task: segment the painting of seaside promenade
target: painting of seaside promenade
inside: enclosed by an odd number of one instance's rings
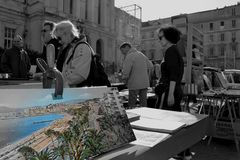
[[[24,158],[28,159],[35,158],[44,154],[52,158],[65,159],[89,159],[124,145],[136,139],[124,109],[120,100],[118,92],[115,88],[99,87],[92,87],[88,88],[68,88],[64,90],[63,99],[55,99],[52,97],[53,89],[4,89],[0,90],[0,95],[1,99],[0,104],[0,159],[20,159]]]

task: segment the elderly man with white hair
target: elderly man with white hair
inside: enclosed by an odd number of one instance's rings
[[[63,46],[63,51],[59,54],[66,54],[65,58],[63,62],[63,67],[62,72],[64,79],[65,87],[78,87],[85,86],[86,81],[88,77],[90,70],[92,54],[90,46],[85,43],[79,43],[79,41],[86,42],[86,37],[84,36],[80,36],[79,38],[79,33],[75,25],[71,22],[67,20],[68,21],[62,21],[56,24],[54,31],[54,33],[58,39],[59,39]]]

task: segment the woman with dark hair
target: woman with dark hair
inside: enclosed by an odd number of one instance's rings
[[[158,34],[159,39],[161,47],[165,50],[162,63],[161,66],[161,72],[162,74],[159,83],[162,87],[161,88],[161,92],[165,95],[163,101],[161,108],[163,109],[177,111],[181,111],[181,107],[180,104],[182,97],[181,81],[183,76],[184,66],[183,60],[177,48],[176,43],[179,41],[181,33],[179,30],[172,26],[166,26],[159,29]]]
[[[164,50],[163,60],[161,66],[161,75],[162,73],[158,86],[161,86],[157,89],[159,90],[154,90],[157,92],[156,94],[160,95],[162,101],[161,104],[160,108],[162,109],[176,111],[181,111],[181,107],[180,105],[182,98],[183,94],[181,86],[181,81],[183,76],[184,68],[184,64],[183,59],[176,45],[179,40],[180,40],[181,32],[176,28],[172,26],[164,26],[158,30],[158,36],[160,43],[161,46]],[[191,154],[188,148],[187,150],[179,154],[180,159],[187,160],[191,159]]]

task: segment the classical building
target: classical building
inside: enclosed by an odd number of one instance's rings
[[[46,20],[57,22],[61,20],[71,20],[78,28],[78,29],[86,34],[89,42],[97,54],[101,56],[102,60],[107,68],[110,69],[109,72],[113,72],[117,62],[117,57],[118,55],[116,49],[121,41],[127,41],[130,39],[123,39],[129,37],[120,37],[118,32],[122,26],[126,25],[126,24],[130,26],[133,23],[126,23],[124,18],[127,14],[114,6],[115,0],[0,0],[0,47],[5,49],[12,47],[12,40],[15,34],[21,34],[25,41],[25,47],[32,50],[37,51],[41,53],[42,48],[41,33],[42,24]],[[138,26],[134,26],[138,35],[140,35],[140,27],[141,21],[132,16],[130,21],[127,17],[127,21],[135,23],[135,20]],[[131,43],[136,36],[131,37],[133,33],[129,33]],[[120,32],[125,32],[125,28]],[[121,20],[117,19],[122,16]]]
[[[197,28],[204,33],[204,61],[205,65],[217,67],[222,68],[236,68],[240,69],[240,2],[238,4],[222,8],[189,14],[186,14],[189,23],[193,24]],[[157,37],[150,38],[154,31],[162,24],[167,23],[171,23],[171,17],[166,19],[161,19],[149,22],[143,22],[141,31],[142,37],[142,45],[144,46],[142,50],[150,57],[148,58],[158,59],[161,52],[161,48],[155,47],[158,40]],[[175,24],[180,24],[185,22],[177,22],[176,20]]]
[[[116,49],[115,53],[117,53],[115,59],[116,57],[115,61],[117,65],[118,70],[121,68],[123,59],[123,55],[121,54],[119,49],[120,45],[124,42],[130,42],[134,47],[139,48],[139,47],[141,43],[140,31],[141,29],[141,19],[135,15],[130,14],[122,9],[118,8],[117,7],[115,11],[116,13],[115,19],[116,33]],[[134,4],[133,7],[135,7]]]

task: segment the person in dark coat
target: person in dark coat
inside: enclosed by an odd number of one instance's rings
[[[61,47],[61,44],[60,44],[58,39],[54,36],[52,32],[55,26],[55,23],[50,21],[45,21],[43,25],[43,29],[41,30],[42,34],[42,36],[44,43],[41,57],[39,57],[46,61],[47,63],[47,55],[46,51],[47,45],[52,44],[54,45],[55,49],[55,61],[57,60],[59,51]],[[38,66],[36,70],[37,73],[41,72],[40,68]]]
[[[31,65],[29,57],[27,53],[23,48],[23,40],[21,36],[20,35],[16,35],[13,40],[13,47],[5,51],[1,58],[2,71],[5,73],[10,73],[11,77],[14,78],[28,78],[29,74],[29,71],[31,67]]]

